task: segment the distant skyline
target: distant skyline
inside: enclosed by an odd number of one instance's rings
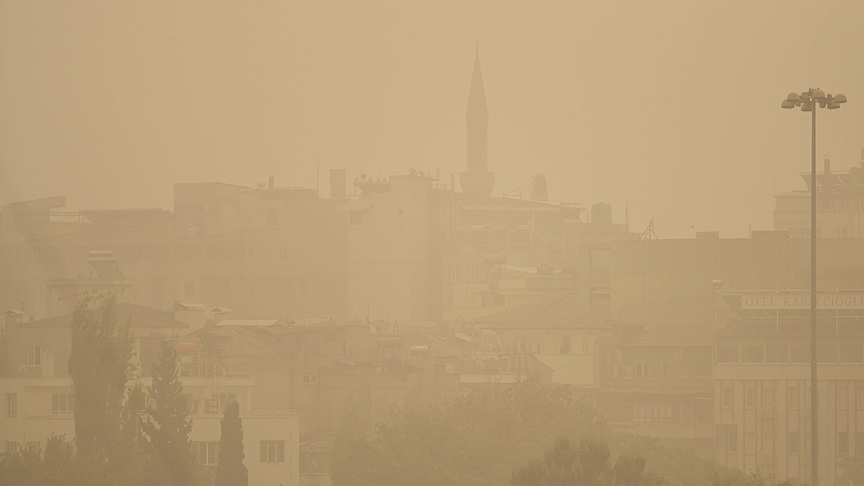
[[[141,4],[89,1],[44,3],[0,0],[0,203],[65,194],[71,209],[149,207],[171,208],[174,182],[218,181],[252,186],[275,173],[277,185],[315,187],[320,160],[322,195],[326,196],[329,168],[346,168],[349,182],[362,173],[385,176],[408,173],[409,168],[440,170],[445,183],[466,169],[466,108],[475,50],[478,40],[488,107],[488,166],[497,178],[493,195],[499,196],[539,171],[548,177],[550,199],[614,205],[614,222],[623,222],[627,204],[632,231],[642,231],[653,213],[660,238],[691,237],[698,231],[720,230],[722,237],[746,237],[748,229],[770,229],[774,192],[805,188],[798,174],[809,169],[810,123],[807,114],[779,109],[785,94],[817,87],[849,97],[842,110],[818,112],[818,160],[830,154],[834,171],[859,164],[864,137],[863,3],[852,1],[788,1],[550,2],[541,8],[521,2],[250,2],[233,3],[153,1]]]

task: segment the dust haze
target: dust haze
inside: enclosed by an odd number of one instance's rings
[[[287,486],[442,484],[707,485],[864,484],[864,246],[860,240],[864,190],[862,3],[849,1],[681,2],[292,2],[0,2],[0,397],[0,484],[280,485]]]

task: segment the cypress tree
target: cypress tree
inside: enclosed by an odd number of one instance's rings
[[[127,326],[117,326],[114,295],[104,298],[87,296],[78,305],[73,314],[71,329],[71,348],[68,367],[75,399],[74,418],[77,469],[87,476],[79,478],[81,482],[95,484],[118,484],[126,466],[116,452],[127,448],[123,444],[125,436],[123,414],[127,383],[133,370],[131,359],[133,351],[132,339]]]
[[[144,433],[149,440],[151,457],[150,474],[154,484],[169,486],[184,486],[194,483],[195,464],[188,435],[192,428],[192,420],[188,416],[187,403],[180,380],[177,366],[178,352],[175,346],[165,339],[161,343],[160,361],[152,367],[152,384],[148,390],[155,403],[155,408],[148,409],[148,418],[143,427]]]
[[[236,401],[227,406],[221,422],[221,433],[218,462],[215,480],[215,486],[248,486],[248,472],[243,462],[245,455],[243,451],[243,437],[242,424],[239,414],[239,405]]]

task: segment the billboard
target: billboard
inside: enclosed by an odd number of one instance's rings
[[[811,305],[809,294],[802,293],[787,294],[758,294],[741,296],[741,309],[755,310],[764,309],[772,309],[809,310]],[[830,294],[818,294],[816,304],[819,309],[864,309],[864,293],[834,293]]]

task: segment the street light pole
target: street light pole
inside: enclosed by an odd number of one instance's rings
[[[816,318],[817,312],[817,290],[816,243],[817,239],[816,210],[816,119],[817,110],[815,104],[812,108],[811,123],[811,239],[811,277],[810,288],[811,320],[810,326],[811,356],[810,370],[811,380],[811,391],[810,396],[811,410],[811,486],[818,486],[818,416],[817,335]]]
[[[816,113],[818,107],[833,109],[839,108],[841,104],[847,101],[845,94],[827,95],[818,88],[802,93],[790,93],[780,106],[785,109],[790,109],[800,105],[802,111],[811,111],[811,178],[810,182],[811,198],[811,260],[810,305],[811,309],[810,338],[810,359],[811,391],[810,396],[811,412],[811,486],[818,486],[818,386],[817,363],[817,287],[816,242],[817,237],[816,214]]]

